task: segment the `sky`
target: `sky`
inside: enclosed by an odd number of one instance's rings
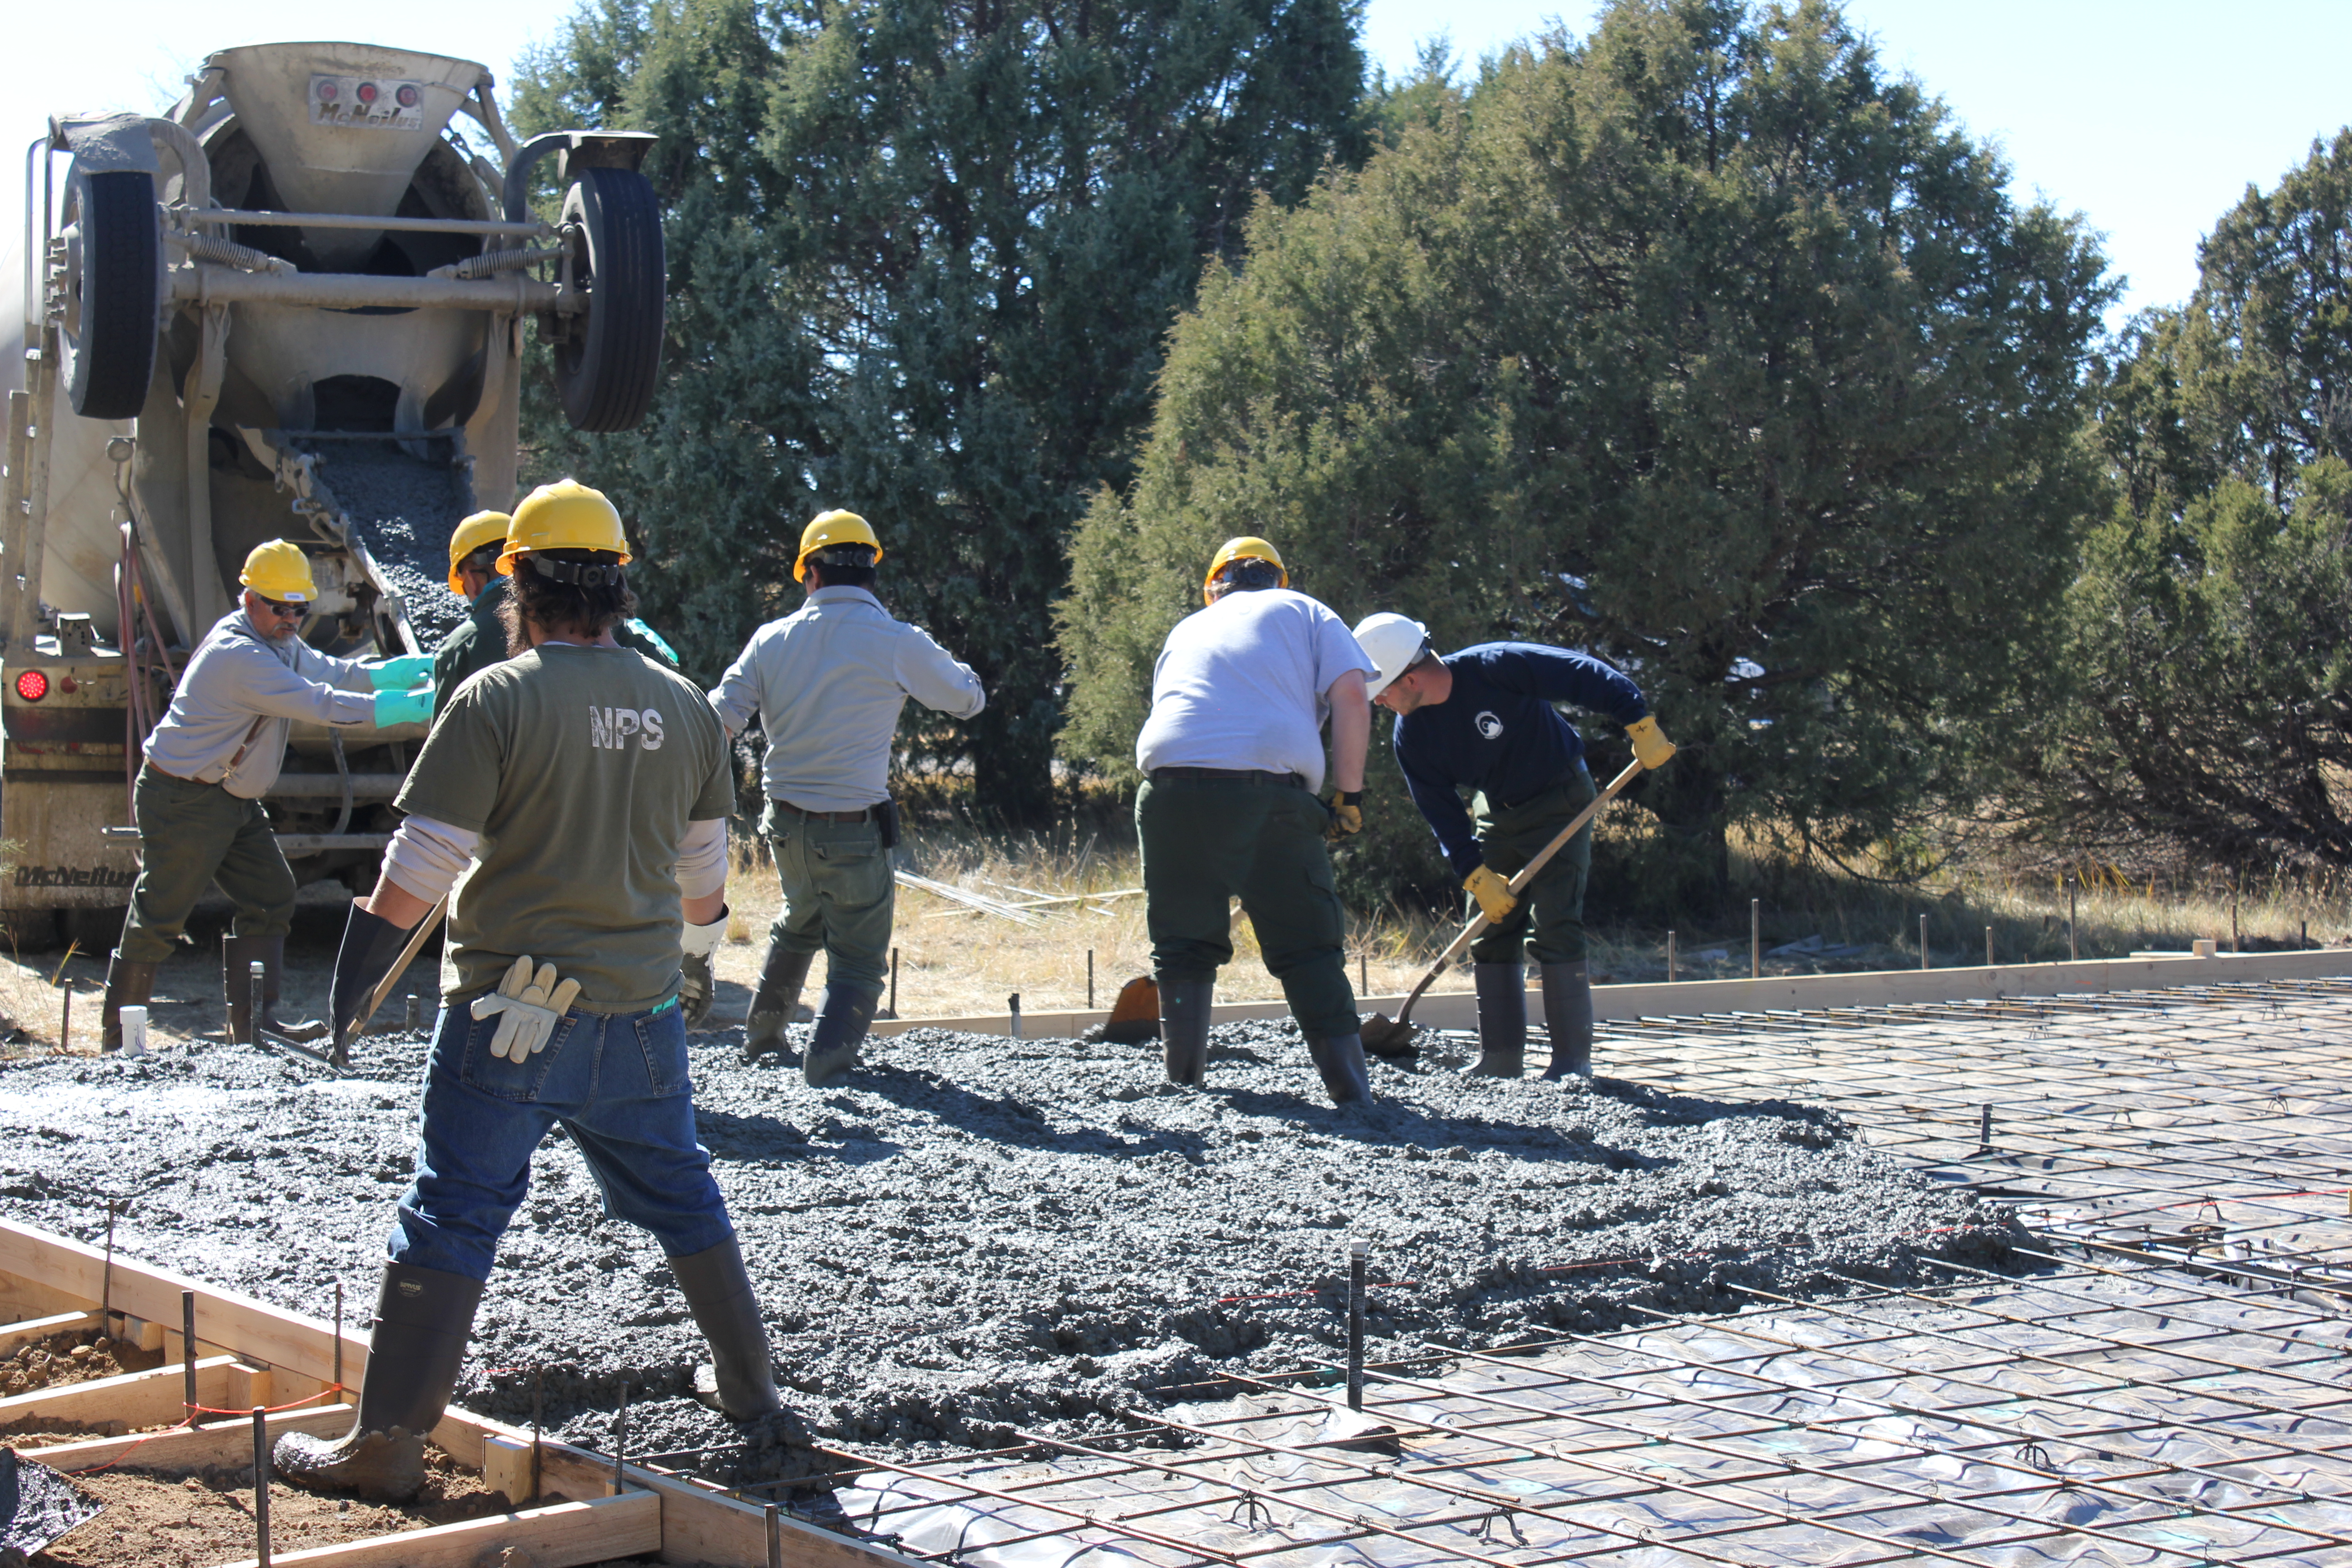
[[[2179,303],[2195,285],[2197,241],[2252,181],[2267,188],[2306,156],[2312,141],[2352,121],[2352,3],[2316,0],[1848,0],[1847,16],[1877,42],[1884,60],[1944,99],[1963,126],[2005,149],[2017,195],[2085,214],[2126,285],[2113,321],[2143,306]],[[24,150],[55,110],[162,110],[208,51],[272,38],[351,37],[478,58],[506,80],[523,50],[551,37],[569,8],[568,0],[474,0],[391,8],[341,0],[241,0],[228,24],[182,0],[110,0],[97,13],[58,4],[24,6],[0,63],[0,302],[15,300],[21,274]],[[1557,21],[1579,35],[1590,28],[1598,5],[1517,0],[1367,0],[1365,38],[1370,58],[1397,76],[1411,71],[1422,43],[1442,34],[1470,71],[1478,58]]]

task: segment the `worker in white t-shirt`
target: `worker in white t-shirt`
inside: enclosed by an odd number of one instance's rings
[[[1345,915],[1335,889],[1327,842],[1360,830],[1364,765],[1370,720],[1365,677],[1377,671],[1344,623],[1320,602],[1288,589],[1286,571],[1271,543],[1247,536],[1229,541],[1216,554],[1204,579],[1205,607],[1173,628],[1155,668],[1151,710],[1137,740],[1137,763],[1146,776],[1136,807],[1168,1080],[1195,1086],[1203,1079],[1215,969],[1231,961],[1229,900],[1239,897],[1335,1105],[1370,1099],[1354,995],[1343,964]],[[1328,716],[1335,790],[1328,804],[1317,798],[1326,773],[1321,727]]]

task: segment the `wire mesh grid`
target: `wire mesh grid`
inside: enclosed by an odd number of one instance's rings
[[[1651,1019],[1604,1026],[1597,1058],[1604,1073],[1725,1100],[1793,1096],[1832,1106],[1876,1146],[2016,1203],[2038,1238],[2020,1253],[2025,1279],[1928,1259],[1932,1281],[1906,1290],[1824,1277],[1834,1299],[1799,1301],[1733,1286],[1739,1310],[1489,1354],[1433,1346],[1425,1357],[1371,1368],[1360,1413],[1291,1379],[1232,1378],[1230,1396],[1132,1415],[1123,1430],[1079,1437],[1024,1431],[1024,1447],[920,1465],[856,1455],[835,1497],[849,1523],[909,1556],[995,1568],[1043,1568],[1092,1556],[1154,1563],[2352,1563],[2352,1102],[2341,1082],[2352,1031],[2352,982],[2321,981],[1795,1015]]]

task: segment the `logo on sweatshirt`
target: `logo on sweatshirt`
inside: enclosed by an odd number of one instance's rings
[[[1479,733],[1486,739],[1491,741],[1496,739],[1504,732],[1505,724],[1492,710],[1481,710],[1475,716],[1474,722]]]
[[[641,750],[659,750],[665,739],[664,718],[656,710],[635,710],[625,708],[590,708],[591,744],[593,749],[626,750],[633,735]]]

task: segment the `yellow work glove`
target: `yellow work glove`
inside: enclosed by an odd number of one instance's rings
[[[1489,867],[1482,865],[1465,878],[1464,886],[1476,900],[1486,919],[1491,922],[1499,922],[1516,910],[1518,900],[1510,889],[1508,879]]]
[[[1362,831],[1363,821],[1360,805],[1363,794],[1361,790],[1347,792],[1335,789],[1333,795],[1325,803],[1332,819],[1327,828],[1327,843],[1335,846]]]
[[[1645,770],[1658,768],[1675,755],[1677,748],[1663,735],[1654,716],[1646,716],[1626,728],[1636,758]]]

